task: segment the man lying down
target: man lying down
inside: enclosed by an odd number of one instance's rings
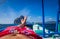
[[[27,18],[26,16],[21,16],[15,20],[15,23],[20,24],[17,26],[10,26],[6,28],[6,29],[1,32],[0,33],[0,37],[10,34],[12,34],[14,36],[18,35],[16,34],[21,34],[32,37],[32,39],[42,39],[42,37],[38,36],[34,31],[25,26],[25,25]],[[19,21],[19,19],[20,19],[20,20]]]

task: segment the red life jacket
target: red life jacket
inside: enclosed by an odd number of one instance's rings
[[[12,33],[10,32],[14,32],[12,31],[16,30],[20,33],[18,34],[22,34],[34,37],[34,39],[42,39],[42,37],[40,37],[32,30],[26,27],[26,26],[22,28],[15,26],[11,26],[9,27],[8,27],[4,30],[1,32],[0,33],[0,37],[10,34]]]

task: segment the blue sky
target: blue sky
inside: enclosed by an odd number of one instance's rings
[[[0,0],[0,16],[1,20],[0,18],[0,24],[12,24],[15,18],[19,17],[21,15],[27,16],[28,17],[27,21],[34,22],[32,21],[37,22],[42,22],[42,2],[41,1],[43,0]],[[56,20],[56,14],[58,10],[58,0],[44,0],[44,8],[45,12],[44,10],[45,14],[45,21],[51,21]]]

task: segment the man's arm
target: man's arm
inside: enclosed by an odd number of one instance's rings
[[[26,21],[27,17],[25,16],[24,15],[24,19],[21,20],[21,24],[19,25],[18,26],[22,28],[23,27],[25,26]]]

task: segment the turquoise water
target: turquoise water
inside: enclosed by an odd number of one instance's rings
[[[18,24],[0,24],[0,31],[4,30],[6,27],[11,26],[16,26]],[[45,28],[52,31],[55,31],[55,24],[45,24]],[[27,24],[29,25],[26,25],[32,29],[33,25],[34,24]],[[41,24],[40,24],[41,26],[43,25]]]
[[[4,30],[6,27],[11,26],[15,26],[17,24],[0,24],[0,32]]]
[[[17,26],[17,24],[0,24],[0,32],[4,30],[5,29],[7,28],[5,27],[12,26]],[[31,28],[31,30],[33,25],[31,24],[27,25],[25,25]]]

